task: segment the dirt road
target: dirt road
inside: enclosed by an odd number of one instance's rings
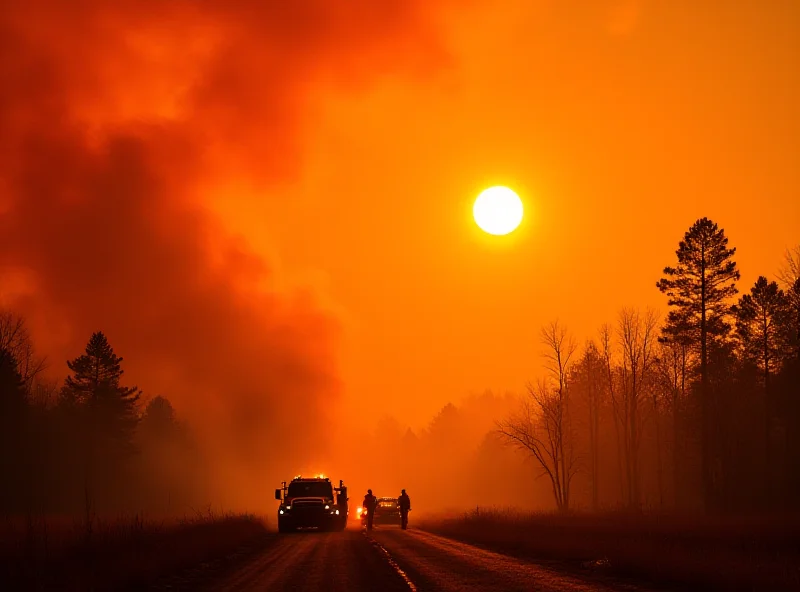
[[[342,532],[311,532],[270,536],[257,551],[219,573],[197,573],[193,577],[161,586],[159,590],[280,591],[311,591],[322,590],[356,592],[363,591],[395,592],[460,591],[531,591],[576,592],[623,590],[630,592],[644,592],[643,588],[599,582],[564,574],[536,564],[494,553],[415,529],[403,531],[395,527],[377,528],[369,535],[354,527]]]

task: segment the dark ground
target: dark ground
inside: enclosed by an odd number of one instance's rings
[[[406,532],[391,526],[376,528],[369,536],[355,524],[343,532],[306,532],[284,535],[270,533],[255,545],[223,563],[198,568],[159,583],[154,590],[329,590],[398,592],[403,591],[468,591],[476,590],[521,591],[561,591],[620,590],[643,592],[646,588],[566,573],[524,560],[502,555],[412,528]]]

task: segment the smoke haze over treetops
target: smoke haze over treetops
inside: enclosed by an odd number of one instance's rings
[[[259,467],[295,425],[282,411],[302,402],[304,422],[314,426],[332,408],[339,389],[334,351],[339,325],[310,292],[282,294],[268,264],[235,237],[228,236],[205,205],[211,191],[235,178],[260,189],[261,199],[269,199],[269,186],[296,175],[303,161],[299,135],[307,121],[314,83],[321,78],[357,85],[368,82],[373,73],[417,64],[422,51],[429,67],[447,58],[437,45],[422,2],[258,1],[254,0],[133,2],[9,0],[0,7],[0,264],[3,302],[27,314],[36,340],[60,375],[65,371],[63,360],[77,356],[93,330],[103,330],[124,360],[127,382],[173,399],[179,412],[214,433],[228,435],[223,458],[243,458],[243,470]],[[284,469],[325,442],[293,438]]]

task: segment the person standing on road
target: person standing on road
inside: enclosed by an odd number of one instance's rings
[[[408,513],[411,509],[410,498],[407,494],[405,489],[402,489],[401,495],[398,499],[401,515],[401,525],[403,530],[407,529],[408,523]]]
[[[372,494],[372,490],[368,488],[368,491],[364,498],[362,506],[364,510],[367,514],[367,530],[372,530],[373,522],[374,515],[377,504],[377,498]]]

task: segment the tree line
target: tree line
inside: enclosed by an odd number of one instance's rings
[[[476,506],[512,506],[528,508],[542,507],[547,501],[547,492],[517,452],[504,446],[494,433],[495,418],[502,416],[515,408],[519,399],[512,393],[500,394],[485,391],[442,406],[424,427],[413,429],[388,416],[380,417],[375,425],[349,434],[352,443],[349,447],[358,452],[341,472],[345,475],[357,476],[363,480],[358,483],[351,481],[351,486],[371,487],[377,496],[398,495],[401,488],[405,488],[413,500],[414,507],[423,512],[457,511]]]
[[[200,453],[186,425],[177,418],[172,405],[166,397],[156,396],[143,405],[141,389],[124,384],[122,362],[102,332],[92,334],[83,353],[67,363],[69,373],[62,384],[44,379],[45,359],[37,357],[23,318],[9,311],[0,312],[0,435],[0,473],[4,481],[0,494],[0,510],[7,514],[91,512],[149,508],[166,513],[193,503],[202,487]]]
[[[480,505],[541,506],[548,495],[556,508],[644,507],[736,511],[798,508],[800,498],[800,247],[788,252],[778,278],[759,277],[741,296],[738,291],[739,271],[724,231],[705,217],[688,229],[676,252],[676,263],[666,267],[656,286],[666,297],[670,312],[663,320],[651,309],[624,308],[580,348],[564,324],[553,322],[540,332],[545,349],[545,377],[528,385],[523,399],[487,393],[444,406],[425,429],[415,432],[386,417],[374,433],[352,434],[354,455],[338,452],[355,465],[345,472],[355,474],[368,467],[372,486],[379,492],[413,491],[418,508],[441,509]],[[23,319],[9,311],[0,313],[0,475],[4,478],[0,507],[5,513],[83,511],[101,501],[103,511],[128,508],[178,511],[206,501],[209,464],[186,424],[178,419],[168,399],[160,396],[146,402],[140,389],[125,383],[122,363],[103,333],[92,334],[83,353],[67,363],[68,376],[61,384],[44,379],[45,361],[37,356]],[[522,464],[514,446],[532,462]]]
[[[9,515],[62,513],[67,514],[137,511],[180,513],[204,506],[215,496],[213,461],[186,422],[180,420],[167,397],[158,396],[146,401],[142,390],[127,382],[122,360],[102,332],[92,334],[83,353],[66,363],[67,377],[59,383],[44,376],[54,370],[36,352],[22,317],[7,310],[0,313],[0,433],[0,474],[5,482],[0,496],[0,511]],[[489,500],[520,506],[542,497],[539,486],[513,451],[504,450],[492,435],[493,418],[513,408],[516,400],[512,395],[498,396],[489,392],[466,398],[460,405],[446,404],[432,419],[426,429],[413,432],[388,416],[380,420],[376,433],[350,433],[351,443],[341,443],[335,452],[352,465],[342,472],[344,477],[362,474],[377,493],[389,495],[405,488],[414,493],[415,503],[426,509],[460,508]],[[510,477],[510,485],[498,499],[492,483]],[[268,495],[263,497],[266,509],[270,504]]]
[[[532,457],[550,483],[555,504],[561,511],[577,506],[673,507],[702,509],[708,512],[778,510],[800,506],[800,246],[788,251],[777,279],[761,276],[739,297],[740,273],[724,230],[705,217],[688,228],[676,251],[676,263],[665,268],[656,288],[666,295],[669,312],[663,321],[653,309],[622,308],[615,324],[605,324],[581,349],[563,323],[553,322],[542,330],[541,338],[546,351],[546,377],[528,386],[522,406],[497,423],[499,437]]]

